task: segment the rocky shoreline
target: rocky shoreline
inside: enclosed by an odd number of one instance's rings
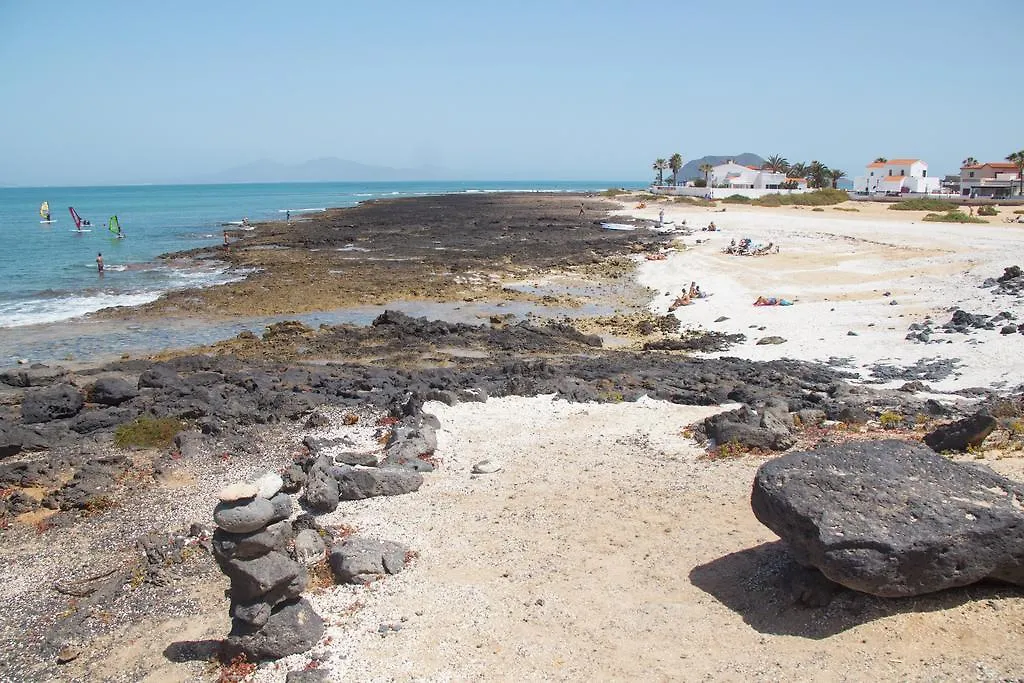
[[[232,654],[205,630],[187,628],[190,615],[230,614],[252,627],[263,627],[272,610],[290,608],[308,583],[297,538],[307,529],[330,541],[326,585],[366,573],[333,553],[356,545],[350,530],[315,521],[351,500],[415,492],[436,466],[436,421],[423,407],[432,401],[451,406],[503,397],[552,395],[565,402],[615,404],[647,397],[684,405],[739,405],[689,426],[680,438],[705,444],[708,459],[777,454],[795,448],[819,448],[884,434],[916,442],[945,423],[985,412],[987,432],[1012,442],[1022,409],[1021,398],[979,388],[945,396],[941,404],[920,380],[888,392],[857,383],[842,370],[800,361],[753,362],[735,358],[693,359],[685,351],[730,343],[715,336],[688,335],[686,346],[653,343],[644,350],[606,348],[600,335],[583,333],[570,322],[531,322],[497,317],[477,326],[382,312],[370,327],[273,324],[263,336],[246,333],[199,351],[177,351],[160,358],[116,361],[90,368],[67,369],[54,365],[19,366],[0,373],[0,557],[5,567],[0,595],[0,678],[138,680],[149,672],[155,657],[184,665],[190,676],[214,678],[209,661]],[[428,198],[363,205],[296,226],[268,228],[230,252],[235,265],[265,269],[266,275],[216,289],[170,296],[143,309],[141,315],[295,312],[335,301],[371,301],[385,291],[398,297],[526,297],[502,288],[499,278],[569,268],[602,268],[610,258],[663,245],[665,238],[579,227],[577,198],[532,196],[499,198]],[[281,474],[281,495],[302,494],[253,528],[210,516],[211,501],[229,483],[259,479],[269,470]],[[254,551],[254,558],[273,552],[289,588],[278,595],[236,566],[223,534],[259,535],[282,523],[289,528]],[[346,278],[323,284],[349,244],[363,245],[369,255],[404,254],[402,267],[346,260]],[[676,320],[642,315],[623,323],[634,336],[665,340],[678,332]],[[107,661],[112,642],[139,642],[135,659]],[[217,562],[246,593],[229,606]],[[167,632],[151,633],[146,614],[166,614]],[[977,430],[947,444],[967,451]],[[325,436],[316,431],[342,425],[351,429],[342,436]],[[249,654],[272,656],[260,643]],[[403,563],[417,548],[402,547]],[[597,200],[586,200],[589,211],[599,211]]]

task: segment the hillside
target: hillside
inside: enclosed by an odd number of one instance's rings
[[[704,177],[704,174],[700,172],[700,166],[706,163],[713,165],[724,163],[730,160],[742,165],[753,166],[759,167],[766,161],[760,156],[753,153],[745,153],[737,155],[709,155],[696,159],[691,160],[684,164],[679,175],[680,181],[690,180]]]

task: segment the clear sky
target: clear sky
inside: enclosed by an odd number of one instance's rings
[[[401,168],[429,164],[451,169],[455,177],[479,179],[648,179],[653,158],[680,152],[686,160],[708,154],[781,153],[791,161],[818,160],[856,176],[875,156],[925,158],[934,174],[955,172],[965,156],[994,161],[1024,147],[1020,46],[1024,31],[1024,0],[892,2],[722,0],[645,2],[545,0],[489,1],[230,1],[0,0],[0,184],[148,182],[197,176],[260,159],[291,163],[328,156]]]

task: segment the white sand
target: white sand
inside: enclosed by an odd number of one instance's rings
[[[442,419],[438,453],[444,464],[416,494],[345,503],[324,521],[356,525],[360,534],[403,542],[421,554],[408,569],[368,587],[337,587],[309,596],[329,622],[328,641],[312,650],[338,681],[593,680],[986,680],[1018,675],[1024,666],[1019,644],[1024,631],[1024,598],[981,588],[913,600],[896,601],[840,596],[825,610],[795,606],[780,588],[782,553],[773,534],[755,520],[749,506],[750,485],[760,458],[710,462],[698,459],[700,451],[680,433],[685,425],[717,410],[642,400],[634,404],[581,405],[536,398],[511,397],[449,407],[431,402],[426,408]],[[256,681],[282,681],[287,671],[302,668],[311,658],[307,653],[262,666]],[[501,460],[505,469],[493,475],[471,476],[470,465],[484,458]],[[400,630],[380,632],[381,625],[398,625]]]
[[[665,208],[665,221],[686,222],[698,232],[684,239],[688,249],[670,254],[666,261],[642,261],[639,280],[659,292],[651,308],[663,315],[672,301],[693,280],[714,296],[674,312],[686,326],[747,335],[747,341],[722,354],[758,360],[788,358],[823,361],[833,358],[850,358],[858,369],[876,363],[907,367],[922,359],[957,358],[962,364],[955,375],[929,384],[939,391],[973,386],[1014,387],[1024,375],[1024,337],[990,331],[933,336],[953,343],[925,344],[904,340],[911,322],[920,322],[930,313],[938,325],[948,321],[954,308],[991,315],[1014,308],[1015,301],[979,287],[985,278],[1000,276],[1006,266],[1021,264],[1024,227],[1003,224],[965,225],[919,222],[901,218],[897,211],[882,215],[876,206],[862,209],[869,215],[844,214],[829,207],[823,212],[787,208],[764,210],[728,207],[726,213],[681,205],[654,203],[644,209],[626,208],[619,213],[656,220],[659,209]],[[758,257],[730,256],[721,252],[732,240],[746,237],[757,243],[780,245],[781,253]],[[791,307],[753,307],[758,295],[786,298],[797,302]],[[772,334],[788,340],[780,345],[756,345],[756,341]],[[699,231],[713,220],[720,232]],[[715,324],[720,315],[730,320]]]

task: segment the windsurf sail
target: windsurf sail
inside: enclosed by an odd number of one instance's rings
[[[73,207],[68,207],[71,216],[75,224],[76,229],[81,229],[82,222],[82,218],[76,211]]]
[[[120,236],[121,232],[121,228],[119,224],[118,217],[115,215],[110,217],[108,224],[109,231]]]
[[[45,220],[49,220],[49,216],[50,212],[48,202],[44,200],[41,205],[39,210],[41,218]]]

